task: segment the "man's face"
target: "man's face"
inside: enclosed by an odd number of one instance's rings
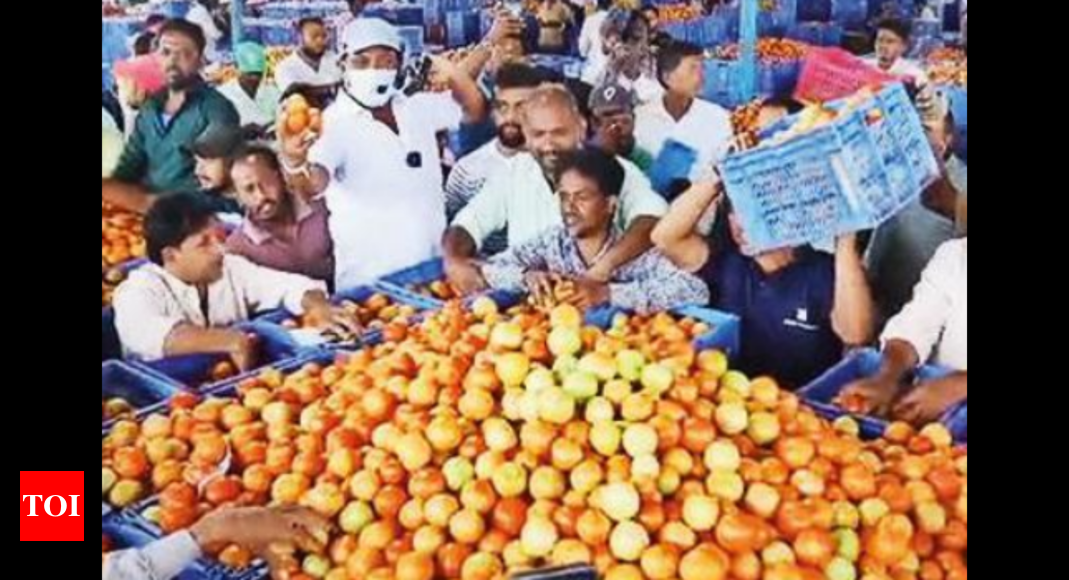
[[[510,89],[498,90],[495,97],[493,117],[499,140],[504,147],[511,149],[521,149],[525,143],[522,124],[522,118],[523,106],[534,89],[526,88],[514,88]]]
[[[683,59],[679,66],[667,76],[666,80],[669,90],[674,93],[691,98],[696,98],[700,95],[704,85],[704,67],[702,58],[698,56],[691,56]]]
[[[270,222],[278,218],[282,213],[286,197],[286,192],[282,176],[256,156],[236,161],[231,173],[238,201],[251,221],[258,223]]]
[[[239,81],[241,85],[246,87],[257,88],[261,85],[263,77],[263,73],[242,73],[240,76]]]
[[[597,111],[593,116],[597,141],[608,153],[625,157],[629,156],[634,150],[636,145],[635,130],[635,117],[631,111],[623,110]]]
[[[302,47],[305,52],[311,56],[316,57],[320,57],[324,55],[328,47],[329,38],[325,26],[315,23],[305,25],[302,31]]]
[[[177,248],[166,248],[163,253],[165,268],[188,285],[209,285],[216,282],[222,278],[225,252],[225,234],[217,222],[213,219],[205,228],[189,237]]]
[[[198,79],[203,58],[201,53],[194,41],[183,34],[169,33],[162,36],[159,43],[158,53],[163,65],[169,89],[180,90],[188,87]]]
[[[348,70],[400,70],[401,66],[401,55],[394,50],[382,47],[372,47],[349,57],[346,61]]]
[[[571,236],[581,239],[600,234],[610,227],[617,205],[617,200],[602,193],[596,182],[576,171],[566,171],[561,177],[558,188],[563,220]]]
[[[904,56],[908,49],[908,45],[905,40],[892,31],[884,29],[879,31],[876,40],[876,51],[880,64],[886,67],[894,66],[892,65]]]
[[[228,170],[227,161],[221,158],[217,159],[210,159],[197,156],[195,160],[195,175],[202,189],[206,191],[225,191],[230,184]]]
[[[537,160],[546,176],[556,180],[563,155],[579,150],[587,130],[586,121],[563,104],[545,103],[535,107],[530,104],[526,107],[524,118],[524,131],[528,149]]]

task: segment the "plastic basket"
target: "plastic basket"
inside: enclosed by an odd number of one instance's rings
[[[678,318],[690,318],[707,324],[712,327],[712,332],[694,339],[694,345],[698,351],[715,350],[722,350],[732,358],[740,352],[741,344],[741,319],[734,315],[707,308],[695,306],[687,306],[674,309],[669,313]],[[628,314],[625,310],[610,306],[593,309],[587,312],[585,323],[603,329],[607,329],[611,327],[616,316],[620,314]]]
[[[102,362],[102,400],[117,398],[125,400],[134,408],[136,413],[165,402],[182,390],[179,384],[159,374],[118,361]],[[102,428],[110,426],[115,420],[102,421]]]

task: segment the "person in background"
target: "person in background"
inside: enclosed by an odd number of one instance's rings
[[[749,250],[741,221],[727,202],[720,215],[727,215],[730,232],[729,244],[710,243],[707,228],[701,225],[723,199],[720,178],[714,172],[698,182],[674,202],[669,212],[652,234],[655,245],[680,268],[696,274],[708,284],[713,294],[712,307],[741,317],[743,341],[738,363],[745,372],[776,377],[787,389],[801,388],[840,361],[846,349],[868,345],[874,332],[875,309],[855,235],[842,236],[837,242],[834,256],[805,247],[780,249],[758,253]]]
[[[590,99],[591,122],[593,133],[592,145],[616,156],[629,160],[644,173],[648,173],[655,161],[650,154],[638,146],[635,136],[635,94],[616,83],[609,83],[594,89]]]
[[[186,20],[200,28],[206,41],[204,57],[208,62],[213,63],[218,59],[218,49],[219,43],[225,36],[219,25],[214,14],[219,7],[219,0],[194,0],[186,16]]]
[[[581,77],[582,81],[592,86],[596,86],[601,83],[608,71],[609,61],[609,50],[605,45],[603,31],[604,26],[607,22],[612,4],[612,0],[597,0],[596,11],[585,19],[580,35],[578,48],[580,56],[586,60]]]
[[[257,266],[240,256],[226,254],[223,233],[212,209],[204,203],[203,197],[191,194],[179,194],[160,199],[149,212],[145,221],[147,252],[151,263],[137,270],[116,290],[114,302],[116,327],[126,355],[132,359],[150,362],[172,357],[199,354],[226,355],[243,373],[257,365],[259,354],[257,339],[233,326],[248,321],[255,313],[284,308],[298,316],[304,315],[318,328],[352,336],[360,330],[357,321],[330,304],[325,284],[298,275],[285,273]]]
[[[843,392],[843,397],[860,401],[859,412],[888,416],[920,426],[936,421],[954,407],[968,398],[967,381],[967,238],[946,243],[939,249],[915,290],[913,300],[889,323],[882,336],[882,367],[875,376],[848,386]],[[912,390],[902,391],[901,386],[919,366],[930,363],[952,370],[948,376],[926,382]]]
[[[649,50],[629,44],[618,43],[614,45],[610,59],[608,79],[631,91],[636,97],[638,106],[644,106],[663,98],[665,91],[664,87],[656,80],[655,67]]]
[[[614,247],[621,235],[615,224],[626,173],[614,156],[596,149],[586,149],[565,155],[561,163],[558,187],[559,208],[564,225],[552,227],[535,238],[493,258],[480,269],[491,288],[515,292],[529,292],[538,303],[551,303],[561,296],[557,285],[566,281],[574,285],[574,293],[565,299],[584,309],[607,305],[647,314],[687,305],[704,305],[709,299],[708,287],[696,277],[677,268],[656,250],[650,250],[614,271],[609,280],[590,280],[585,273]]]
[[[230,172],[233,155],[245,145],[243,131],[235,127],[225,126],[210,126],[194,143],[190,149],[195,159],[195,174],[200,187],[199,191],[204,197],[205,203],[217,213],[221,219],[232,222],[242,213],[238,202]]]
[[[705,169],[719,164],[723,159],[734,136],[730,113],[718,105],[699,98],[704,86],[704,53],[699,47],[685,43],[673,43],[658,51],[657,60],[659,80],[667,91],[663,98],[651,102],[637,109],[635,132],[639,146],[650,152],[658,160],[669,145],[690,151],[693,158],[689,167],[669,167],[662,170],[671,174],[655,179],[662,194],[671,197],[699,178]],[[669,180],[683,183],[683,185],[670,185]],[[655,166],[654,173],[662,171]]]
[[[161,28],[159,57],[163,63],[167,82],[167,90],[152,95],[143,106],[112,178],[102,180],[102,199],[121,208],[143,214],[147,212],[161,193],[196,192],[199,188],[195,173],[195,161],[189,146],[211,126],[239,127],[239,117],[233,106],[214,89],[206,85],[200,74],[206,41],[200,28],[184,20],[171,20]]]
[[[310,17],[301,19],[297,25],[300,38],[300,47],[276,66],[275,77],[277,88],[283,93],[287,93],[294,85],[304,85],[307,90],[320,95],[311,100],[332,99],[334,92],[343,79],[338,55],[329,50],[329,37],[325,22],[320,18]]]
[[[248,548],[266,561],[273,571],[283,570],[280,553],[269,549],[273,545],[288,545],[315,552],[321,551],[326,548],[318,538],[329,531],[330,523],[308,507],[231,507],[211,512],[189,529],[175,533],[145,546],[102,554],[102,580],[170,580],[179,576],[186,568],[205,555],[212,545],[237,544]]]
[[[220,93],[232,103],[238,112],[242,127],[248,139],[262,139],[274,132],[275,120],[281,97],[281,94],[272,82],[264,79],[267,64],[265,47],[256,43],[246,42],[238,45],[235,49],[234,56],[239,76],[227,82],[219,88]]]
[[[928,84],[928,77],[922,66],[906,57],[910,49],[912,28],[909,22],[894,18],[885,18],[878,23],[875,44],[875,56],[867,60],[869,64],[888,74],[900,77],[916,86],[922,86]]]
[[[244,212],[245,220],[231,235],[227,242],[227,249],[232,254],[244,257],[255,264],[275,270],[301,275],[332,285],[334,278],[333,249],[325,200],[319,199],[307,202],[287,190],[281,164],[276,154],[269,148],[252,144],[232,155],[231,179],[239,202]]]
[[[451,93],[417,93],[409,97],[402,93],[402,40],[393,26],[380,19],[362,18],[354,20],[343,33],[342,44],[346,70],[344,88],[336,101],[324,112],[322,135],[282,133],[283,164],[291,190],[309,200],[324,194],[330,211],[331,234],[334,241],[337,289],[344,290],[367,284],[387,274],[439,256],[440,242],[446,223],[441,156],[437,134],[456,129],[461,122],[478,123],[486,117],[486,101],[474,81],[446,59],[434,59],[432,73]]]
[[[536,12],[536,16],[540,29],[538,46],[541,53],[550,54],[564,54],[568,47],[568,31],[574,24],[574,16],[570,8],[560,0],[542,0],[540,5]]]
[[[130,135],[135,128],[138,113],[149,97],[166,88],[167,81],[162,60],[156,54],[137,57],[115,63],[114,74],[120,109],[120,118],[124,134]]]
[[[532,94],[524,107],[523,122],[527,152],[514,157],[504,170],[492,175],[479,195],[457,216],[443,240],[446,274],[456,288],[466,295],[487,288],[475,258],[492,234],[507,227],[510,248],[524,244],[563,222],[559,205],[554,193],[558,186],[563,158],[583,147],[588,134],[588,126],[573,95],[561,85],[543,85]],[[664,200],[653,191],[644,175],[630,162],[620,161],[626,174],[615,223],[622,234],[619,240],[590,267],[585,275],[592,280],[608,282],[615,271],[645,253],[652,247],[649,234],[666,208]]]
[[[148,55],[155,52],[160,29],[167,20],[167,18],[159,14],[152,14],[147,17],[143,31],[133,37],[131,51],[134,57]]]
[[[451,172],[445,188],[447,218],[452,221],[482,189],[489,177],[506,166],[509,161],[524,150],[525,140],[521,123],[523,107],[529,97],[543,82],[543,77],[536,69],[522,64],[510,64],[499,69],[495,82],[496,89],[493,101],[493,122],[496,127],[496,138],[476,151],[460,159]],[[507,244],[507,238],[499,233],[496,239],[487,242],[483,250],[484,255],[492,255],[503,250]]]

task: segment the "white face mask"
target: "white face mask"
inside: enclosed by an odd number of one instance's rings
[[[345,89],[357,102],[368,108],[379,108],[388,104],[398,92],[396,85],[398,71],[394,70],[354,70],[346,71],[344,78]]]

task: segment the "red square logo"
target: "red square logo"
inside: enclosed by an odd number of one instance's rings
[[[20,476],[20,498],[21,502],[20,541],[84,541],[84,514],[85,504],[83,471],[21,471]]]

